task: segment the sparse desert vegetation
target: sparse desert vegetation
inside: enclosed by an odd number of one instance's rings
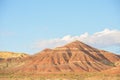
[[[98,73],[100,72],[96,73],[97,72],[93,73],[64,73],[60,74],[62,73],[58,74],[35,74],[37,75],[29,74],[23,74],[25,75],[21,74],[22,75],[18,74],[0,74],[0,79],[3,80],[120,80],[120,74],[108,74]]]

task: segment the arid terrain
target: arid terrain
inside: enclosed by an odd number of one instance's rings
[[[109,52],[102,50],[97,49],[90,46],[79,41],[75,41],[73,42],[72,42],[63,46],[54,48],[55,49],[44,49],[44,50],[33,55],[29,55],[21,53],[7,52],[0,52],[0,80],[120,80],[120,55],[119,55]]]

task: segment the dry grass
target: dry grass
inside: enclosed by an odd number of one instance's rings
[[[33,74],[35,75],[31,74],[23,74],[25,75],[21,74],[0,74],[0,80],[120,80],[120,74],[110,74],[96,73],[67,73],[65,74],[35,74],[37,75]]]

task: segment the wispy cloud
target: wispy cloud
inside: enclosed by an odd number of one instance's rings
[[[15,33],[10,31],[0,31],[0,36],[2,37],[6,37],[15,35]]]
[[[37,49],[41,49],[39,50],[46,48],[53,48],[59,46],[61,46],[67,43],[71,42],[75,40],[79,40],[92,46],[99,48],[104,48],[110,46],[120,46],[120,32],[119,30],[115,30],[105,29],[103,31],[99,32],[97,32],[91,35],[87,32],[78,36],[75,36],[67,35],[61,38],[52,39],[48,40],[41,40],[37,42],[33,45],[33,48]]]

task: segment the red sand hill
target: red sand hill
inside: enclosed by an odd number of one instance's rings
[[[115,67],[102,71],[103,73],[110,74],[120,74],[120,60],[115,63]]]
[[[70,43],[64,46],[55,48],[56,49],[46,49],[41,52],[36,54],[37,55],[33,55],[31,59],[25,64],[17,68],[17,71],[22,72],[34,72],[38,73],[45,72],[86,72],[101,71],[107,69],[108,69],[114,66],[113,63],[119,60],[120,60],[120,57],[112,53],[94,48],[79,41],[75,41],[75,42]]]

